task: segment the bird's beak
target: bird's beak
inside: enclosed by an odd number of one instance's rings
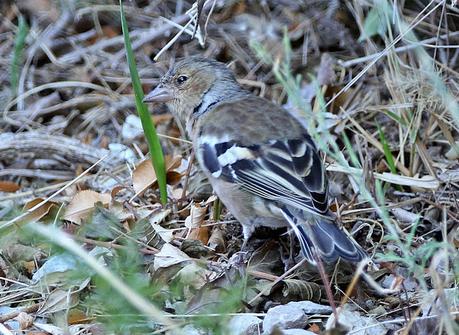
[[[158,86],[146,95],[143,100],[144,103],[165,103],[170,101],[174,98],[170,91],[166,88],[160,85],[158,85]]]

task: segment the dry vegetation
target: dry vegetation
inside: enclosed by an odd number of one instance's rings
[[[166,108],[150,107],[166,157],[169,202],[165,208],[160,204],[157,184],[135,106],[121,29],[118,2],[113,0],[22,0],[0,2],[0,334],[60,334],[102,334],[193,333],[227,334],[229,320],[235,315],[249,315],[263,318],[271,307],[302,299],[328,305],[317,271],[304,263],[286,272],[284,261],[289,252],[289,238],[285,231],[259,230],[245,253],[239,253],[242,241],[240,226],[212,194],[208,184],[192,161],[190,145]],[[361,280],[356,286],[355,269],[345,264],[331,265],[328,269],[343,325],[351,323],[351,334],[458,334],[459,224],[459,10],[454,1],[332,1],[188,1],[138,0],[125,2],[126,17],[144,91],[151,89],[172,60],[197,53],[228,63],[244,87],[288,108],[305,122],[325,154],[333,199],[332,207],[346,228],[373,258],[379,269],[367,269],[367,278],[373,278],[379,289]],[[304,321],[303,328],[318,334],[324,331],[330,314],[314,314]],[[260,324],[253,334],[263,331]]]

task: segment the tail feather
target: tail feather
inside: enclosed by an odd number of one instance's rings
[[[303,254],[311,264],[315,264],[315,255],[327,262],[332,262],[340,258],[352,262],[358,262],[368,257],[364,251],[351,238],[332,221],[325,218],[315,217],[310,220],[306,220],[296,215],[286,208],[283,208],[282,211],[284,216],[287,220],[295,233],[300,243]]]

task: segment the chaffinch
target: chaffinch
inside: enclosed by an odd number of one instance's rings
[[[329,208],[327,180],[321,158],[313,141],[305,129],[288,111],[265,99],[254,95],[240,86],[231,71],[222,63],[209,59],[197,57],[188,57],[177,62],[161,79],[159,85],[144,98],[145,102],[166,103],[173,114],[186,125],[186,131],[192,141],[196,157],[216,193],[229,210],[243,226],[244,238],[246,242],[257,226],[266,226],[274,228],[289,226],[299,240],[303,254],[310,263],[315,264],[318,257],[327,262],[335,261],[339,257],[351,262],[357,262],[366,257],[365,252],[338,226]]]

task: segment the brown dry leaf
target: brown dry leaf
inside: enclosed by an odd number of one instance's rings
[[[115,198],[118,193],[126,188],[127,187],[120,185],[118,185],[114,187],[111,191],[111,197],[114,198]]]
[[[67,320],[68,324],[72,325],[74,324],[87,323],[89,320],[88,316],[81,310],[74,308],[69,311]]]
[[[209,227],[203,226],[205,217],[207,212],[207,205],[203,205],[194,203],[191,207],[190,214],[185,220],[185,226],[190,229],[187,235],[186,239],[193,240],[197,240],[201,241],[205,245],[207,245],[209,238]]]
[[[171,185],[175,185],[176,184],[180,181],[182,177],[182,173],[175,171],[168,171],[166,176],[167,178],[167,183]]]
[[[289,278],[285,278],[281,283],[282,287],[282,293],[284,297],[288,297],[289,299],[306,300],[312,301],[319,302],[322,295],[322,292],[319,285],[313,282],[309,282],[304,280]]]
[[[225,252],[226,248],[225,241],[223,234],[223,233],[220,227],[216,226],[213,230],[211,235],[208,241],[208,246],[212,249],[217,252]]]
[[[133,188],[137,195],[138,195],[145,191],[149,187],[156,183],[157,179],[152,163],[150,159],[146,159],[136,166],[135,170],[133,171],[132,178]],[[178,172],[174,170],[180,166],[182,157],[180,156],[173,156],[175,157],[165,156],[167,179],[168,183],[172,183],[178,181],[181,176]]]
[[[52,207],[53,207],[57,204],[53,202],[48,202],[34,210],[25,217],[22,221],[30,222],[31,221],[37,221],[41,219],[49,213]],[[37,198],[30,201],[25,204],[23,210],[25,211],[30,210],[45,200],[42,198]]]
[[[111,200],[111,196],[107,193],[103,194],[90,190],[85,190],[77,193],[73,198],[67,207],[65,212],[64,219],[72,222],[76,224],[81,224],[81,220],[87,217],[92,209],[94,208],[96,203],[100,202],[105,205],[109,204]]]
[[[10,181],[0,181],[0,192],[15,192],[20,189],[20,187],[17,183]]]

